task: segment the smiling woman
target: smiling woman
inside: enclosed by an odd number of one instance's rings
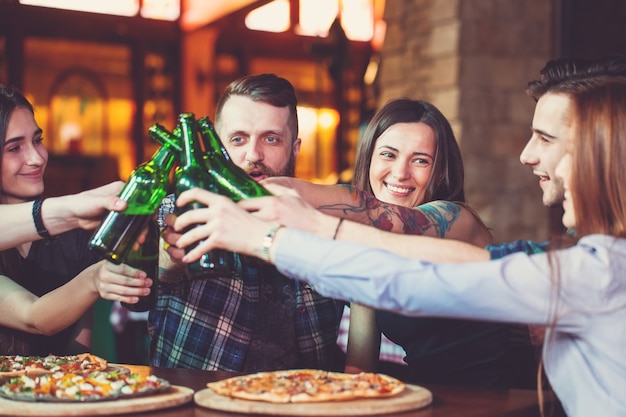
[[[35,120],[33,107],[23,95],[0,84],[0,205],[4,214],[8,205],[19,209],[6,217],[19,226],[4,227],[4,238],[13,239],[14,247],[10,247],[10,243],[2,242],[3,249],[0,253],[0,355],[10,354],[35,355],[84,353],[90,349],[91,329],[90,308],[100,295],[106,298],[136,303],[137,297],[150,291],[144,287],[150,284],[143,273],[124,265],[119,266],[98,260],[97,254],[89,251],[87,243],[91,233],[84,230],[69,230],[82,224],[72,210],[83,210],[86,220],[83,225],[95,226],[94,218],[99,218],[105,211],[104,201],[108,201],[106,209],[114,209],[110,198],[120,190],[118,186],[105,186],[91,192],[43,201],[41,195],[44,190],[43,177],[48,159],[48,152],[43,144],[42,131]],[[56,221],[42,214],[50,210],[57,215],[60,200],[73,207],[65,210],[65,220]],[[98,193],[110,197],[103,200],[96,198]],[[41,240],[32,237],[35,229]],[[28,215],[24,218],[23,210],[28,210]],[[89,200],[89,209],[84,203]],[[68,302],[71,293],[72,303]]]
[[[370,171],[370,185],[375,196],[382,201],[403,206],[414,207],[425,201],[426,186],[431,176],[436,149],[436,141],[433,129],[425,123],[398,123],[391,126],[378,137],[371,160]]]
[[[1,187],[2,192],[0,199],[3,204],[10,204],[24,202],[42,194],[44,189],[43,176],[49,155],[43,144],[42,131],[35,121],[31,109],[24,107],[18,107],[11,114],[5,135],[6,139],[0,146],[2,154]]]
[[[413,382],[421,382],[508,387],[532,387],[532,365],[526,374],[516,369],[533,361],[531,346],[514,346],[511,341],[516,333],[512,326],[480,322],[427,318],[411,318],[388,312],[378,311],[352,302],[347,350],[346,371],[375,371],[388,366],[377,361],[381,352],[381,333],[404,350],[408,371],[404,370],[402,377]],[[377,112],[369,124],[359,144],[355,166],[354,186],[370,192],[380,201],[407,207],[427,207],[427,203],[437,200],[464,202],[464,173],[460,150],[448,121],[438,109],[428,102],[405,99],[397,99],[389,102]],[[459,238],[481,246],[489,243],[485,235],[481,241],[471,241],[469,232]],[[444,229],[441,220],[437,220],[439,229]]]

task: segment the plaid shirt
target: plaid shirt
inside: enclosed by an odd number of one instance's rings
[[[241,270],[240,279],[226,278],[216,278],[197,280],[186,280],[183,270],[160,272],[157,305],[150,313],[148,324],[151,340],[151,362],[153,366],[190,368],[232,371],[243,371],[255,324],[258,320],[257,313],[262,280],[272,280],[273,275],[282,277],[275,268],[257,260],[238,256],[238,266]],[[291,342],[299,350],[295,352],[296,363],[285,363],[285,368],[303,368],[336,369],[339,365],[335,361],[339,351],[336,342],[344,302],[320,296],[309,285],[295,281],[288,281],[295,294],[294,328],[296,340]],[[159,209],[159,221],[164,227],[163,218],[174,210],[174,199],[168,195]]]

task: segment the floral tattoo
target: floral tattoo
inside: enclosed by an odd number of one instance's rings
[[[371,225],[379,229],[407,234],[427,235],[443,237],[450,228],[460,217],[461,207],[456,203],[445,201],[437,201],[424,204],[414,208],[399,206],[382,202],[369,193],[350,186],[344,185],[349,191],[351,202],[325,205],[316,207],[323,212],[357,222]]]

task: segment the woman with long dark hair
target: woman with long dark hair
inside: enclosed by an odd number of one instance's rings
[[[346,371],[378,371],[391,372],[413,383],[435,383],[516,388],[530,388],[534,382],[535,366],[534,353],[528,339],[525,328],[498,323],[432,318],[411,318],[384,311],[377,311],[357,303],[351,303],[346,362]],[[395,99],[386,103],[373,117],[360,140],[355,164],[353,186],[370,193],[383,202],[413,208],[435,200],[444,200],[465,203],[463,162],[458,144],[448,120],[433,104],[424,101],[407,99]],[[378,362],[381,333],[402,347],[405,353],[404,360],[409,366],[407,370]],[[483,247],[491,243],[488,231],[470,242]]]
[[[138,296],[148,294],[151,282],[144,273],[125,265],[115,265],[105,261],[98,261],[96,254],[89,251],[87,243],[91,233],[75,227],[95,227],[98,218],[109,208],[124,208],[112,196],[112,192],[119,192],[121,184],[114,184],[76,195],[47,200],[41,198],[44,188],[43,178],[49,155],[43,143],[42,131],[35,121],[33,106],[23,95],[14,89],[0,85],[0,205],[2,214],[15,214],[15,218],[3,219],[12,233],[2,238],[0,257],[0,355],[18,354],[25,355],[70,354],[89,351],[91,344],[91,307],[101,294],[104,298],[132,303],[138,301]],[[15,205],[17,210],[4,210],[10,205]],[[31,218],[24,217],[25,209]],[[56,218],[67,214],[66,219]],[[72,208],[62,208],[65,203]]]

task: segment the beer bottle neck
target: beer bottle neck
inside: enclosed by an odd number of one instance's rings
[[[169,147],[177,152],[181,152],[182,150],[178,137],[165,129],[164,127],[157,123],[155,123],[147,130],[152,139],[161,145],[165,147]]]
[[[216,156],[224,156],[225,159],[229,161],[231,160],[229,155],[225,148],[221,142],[215,130],[214,126],[208,117],[205,116],[198,120],[198,124],[201,136],[207,153]]]
[[[199,164],[202,159],[202,151],[199,145],[196,124],[195,120],[190,116],[184,114],[180,117],[179,122],[180,136],[183,143],[183,151],[180,156],[182,166],[189,167],[201,165]]]

